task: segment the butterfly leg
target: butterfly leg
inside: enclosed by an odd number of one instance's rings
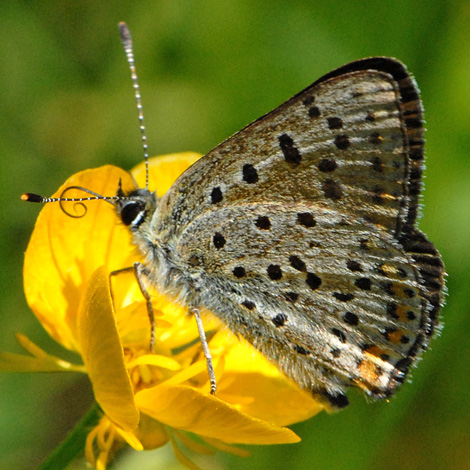
[[[149,318],[151,330],[150,339],[150,351],[153,352],[155,341],[155,321],[153,308],[150,295],[147,290],[144,283],[144,277],[148,276],[147,270],[142,263],[136,262],[132,267],[128,267],[113,271],[110,273],[110,277],[120,274],[133,271],[141,292],[146,302],[147,310]],[[112,290],[111,295],[112,297]],[[114,305],[114,298],[113,303]]]
[[[153,306],[151,302],[151,296],[147,290],[144,282],[144,278],[148,277],[148,272],[144,265],[137,261],[134,265],[134,270],[135,276],[141,292],[146,302],[147,310],[150,323],[150,351],[154,353],[155,337],[155,318],[154,313]]]
[[[155,341],[155,324],[154,313],[150,295],[147,290],[144,284],[143,278],[147,276],[147,272],[146,269],[142,263],[136,262],[133,267],[128,267],[117,270],[110,273],[110,277],[120,274],[133,271],[134,273],[141,292],[146,302],[147,308],[150,324],[151,329],[150,340],[150,351],[153,352]],[[112,296],[112,290],[111,293]],[[114,305],[114,299],[113,302]]]
[[[206,359],[207,367],[211,385],[210,390],[211,395],[215,395],[217,387],[214,369],[211,355],[203,325],[198,308],[190,307],[191,312],[193,313],[196,320],[198,330],[204,354]]]

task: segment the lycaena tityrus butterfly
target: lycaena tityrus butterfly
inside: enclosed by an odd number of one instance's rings
[[[146,188],[125,195],[120,188],[116,197],[95,197],[111,201],[147,261],[134,267],[144,294],[146,281],[180,300],[196,315],[214,392],[216,384],[208,347],[198,310],[209,309],[237,334],[243,336],[303,388],[333,408],[344,408],[348,403],[345,391],[353,385],[376,399],[390,396],[403,382],[411,366],[416,362],[436,329],[442,298],[444,269],[440,255],[416,225],[423,167],[423,115],[417,86],[402,63],[392,58],[378,57],[355,61],[327,74],[288,101],[226,140],[188,169],[161,199]],[[121,32],[133,75],[142,129],[142,116],[130,36],[126,26],[121,23]],[[52,200],[29,194],[22,199],[45,203]]]

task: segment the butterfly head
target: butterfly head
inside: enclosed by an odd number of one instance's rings
[[[120,186],[116,198],[113,202],[118,216],[124,225],[129,227],[132,230],[137,230],[142,224],[146,220],[154,213],[156,206],[156,198],[155,193],[149,191],[148,189],[142,188],[137,189],[126,195],[122,190]]]

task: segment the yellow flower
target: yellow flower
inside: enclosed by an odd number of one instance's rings
[[[197,468],[179,450],[179,442],[195,451],[208,453],[212,447],[245,455],[244,450],[233,448],[231,444],[270,444],[298,442],[298,436],[283,426],[306,419],[320,411],[322,407],[283,375],[249,344],[237,338],[207,312],[204,322],[215,367],[218,387],[217,396],[211,396],[206,366],[195,322],[182,307],[173,303],[156,290],[151,294],[156,317],[156,337],[154,354],[149,351],[150,326],[144,300],[131,271],[109,276],[110,272],[133,266],[140,258],[130,239],[128,229],[118,222],[113,207],[104,201],[91,201],[84,206],[76,203],[63,203],[67,213],[83,217],[70,217],[54,203],[47,204],[40,213],[25,256],[24,283],[28,303],[46,330],[57,342],[81,355],[84,365],[75,365],[48,354],[19,334],[18,339],[31,356],[1,353],[0,370],[17,371],[73,371],[89,374],[95,397],[103,412],[102,418],[87,437],[86,456],[91,464],[104,469],[115,448],[126,443],[138,450],[153,449],[171,442],[179,459],[190,468]],[[135,181],[144,186],[144,168],[141,164],[130,174],[111,165],[73,175],[58,191],[59,196],[69,186],[81,186],[104,195],[115,195],[119,180],[125,190],[135,188]],[[200,157],[196,154],[187,153],[151,158],[150,186],[161,196],[187,167]],[[66,197],[83,197],[83,192],[70,189]],[[187,432],[199,435],[199,443],[188,437]]]

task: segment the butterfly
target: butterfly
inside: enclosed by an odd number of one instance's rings
[[[423,110],[416,83],[400,61],[382,56],[354,61],[327,74],[289,100],[223,142],[185,171],[161,199],[146,187],[127,193],[120,189],[111,199],[122,222],[146,261],[134,267],[152,319],[151,302],[145,287],[147,282],[184,304],[196,317],[214,393],[217,385],[199,311],[210,310],[232,331],[248,341],[297,384],[333,410],[348,406],[347,390],[352,386],[375,398],[387,398],[398,389],[436,331],[443,295],[444,267],[440,254],[417,226],[424,156]],[[122,28],[123,41],[134,74],[132,48],[127,28]],[[35,200],[34,194],[24,199]]]

